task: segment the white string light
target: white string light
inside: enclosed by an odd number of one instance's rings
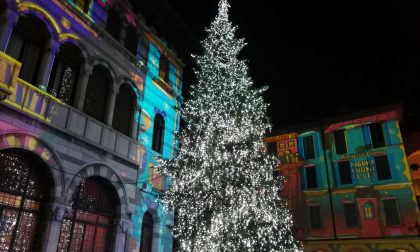
[[[291,231],[292,220],[286,205],[286,201],[278,196],[278,186],[273,178],[273,172],[277,164],[275,158],[267,154],[263,140],[264,134],[270,127],[269,121],[266,115],[267,106],[261,95],[266,89],[252,89],[252,81],[248,74],[248,69],[244,60],[240,60],[236,57],[245,45],[245,40],[235,38],[235,28],[229,20],[228,12],[230,6],[227,0],[220,0],[218,14],[207,30],[208,36],[202,43],[205,54],[195,57],[198,67],[196,74],[198,83],[192,87],[191,98],[185,105],[181,112],[187,123],[187,127],[177,136],[181,146],[173,160],[161,161],[159,169],[171,178],[172,185],[163,195],[162,201],[167,209],[174,207],[178,213],[178,220],[174,227],[174,234],[180,241],[181,251],[301,251],[301,245],[293,239]]]

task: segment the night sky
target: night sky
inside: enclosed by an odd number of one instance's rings
[[[420,17],[419,6],[412,1],[336,1],[332,2],[312,1],[308,2],[296,1],[254,1],[230,0],[231,8],[231,20],[239,27],[238,36],[245,38],[248,44],[241,56],[249,60],[250,74],[256,86],[269,85],[269,90],[264,97],[270,105],[269,113],[275,128],[324,118],[341,114],[399,102],[403,103],[405,110],[403,127],[407,130],[420,127],[420,107],[417,102],[420,85]],[[204,28],[209,26],[217,12],[217,0],[168,0],[192,31],[200,40],[206,36]],[[188,74],[185,78],[186,85],[194,81]],[[199,49],[191,48],[191,53],[199,53]]]

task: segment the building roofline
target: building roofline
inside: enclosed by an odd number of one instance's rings
[[[350,120],[359,118],[375,114],[387,112],[392,111],[397,111],[397,120],[402,122],[403,118],[403,108],[401,103],[392,104],[378,107],[376,107],[367,109],[345,114],[340,115],[331,117],[326,117],[318,120],[314,120],[304,123],[300,123],[284,127],[282,128],[274,129],[269,133],[265,136],[270,137],[286,133],[290,133],[292,131],[303,131],[309,129],[318,129],[333,124],[341,122],[345,122]]]

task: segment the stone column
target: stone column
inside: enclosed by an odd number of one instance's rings
[[[83,111],[84,102],[86,94],[86,91],[89,79],[92,73],[93,68],[90,64],[86,63],[85,63],[83,67],[81,67],[81,69],[78,80],[75,96],[74,107],[81,111]]]
[[[57,249],[62,222],[65,214],[68,210],[66,206],[59,204],[51,204],[49,214],[46,223],[46,228],[43,235],[42,246],[41,251],[43,252],[56,251]]]
[[[129,247],[129,232],[131,228],[131,221],[124,219],[120,219],[116,221],[116,236],[114,252],[124,252],[128,251]]]
[[[107,107],[106,116],[106,124],[112,127],[113,116],[115,107],[116,96],[117,96],[119,89],[118,85],[112,84],[111,91],[109,95]]]
[[[3,53],[4,52],[6,51],[7,45],[13,30],[18,21],[19,16],[18,13],[13,12],[9,9],[8,8],[7,13],[8,14],[3,15],[3,16],[0,21],[0,49]]]
[[[47,46],[45,52],[44,50],[42,61],[40,66],[39,73],[37,80],[37,83],[30,83],[36,86],[38,86],[42,89],[46,90],[51,72],[54,62],[55,57],[59,50],[60,45],[56,40],[52,39],[51,38],[50,44]]]

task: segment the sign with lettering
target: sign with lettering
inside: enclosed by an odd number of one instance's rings
[[[350,165],[352,173],[353,178],[358,179],[369,179],[376,175],[375,161],[372,159],[369,160],[362,160],[354,161],[350,162]]]
[[[359,180],[363,180],[368,179],[368,180],[375,179],[377,175],[376,166],[374,157],[379,156],[383,156],[387,155],[386,151],[366,151],[368,152],[341,155],[339,158],[340,161],[348,161],[350,165],[351,174],[353,179]]]
[[[344,154],[340,156],[340,161],[345,161],[349,160],[354,159],[365,157],[369,157],[382,156],[386,155],[386,152],[384,151],[369,151],[367,152],[362,153],[348,154]]]

